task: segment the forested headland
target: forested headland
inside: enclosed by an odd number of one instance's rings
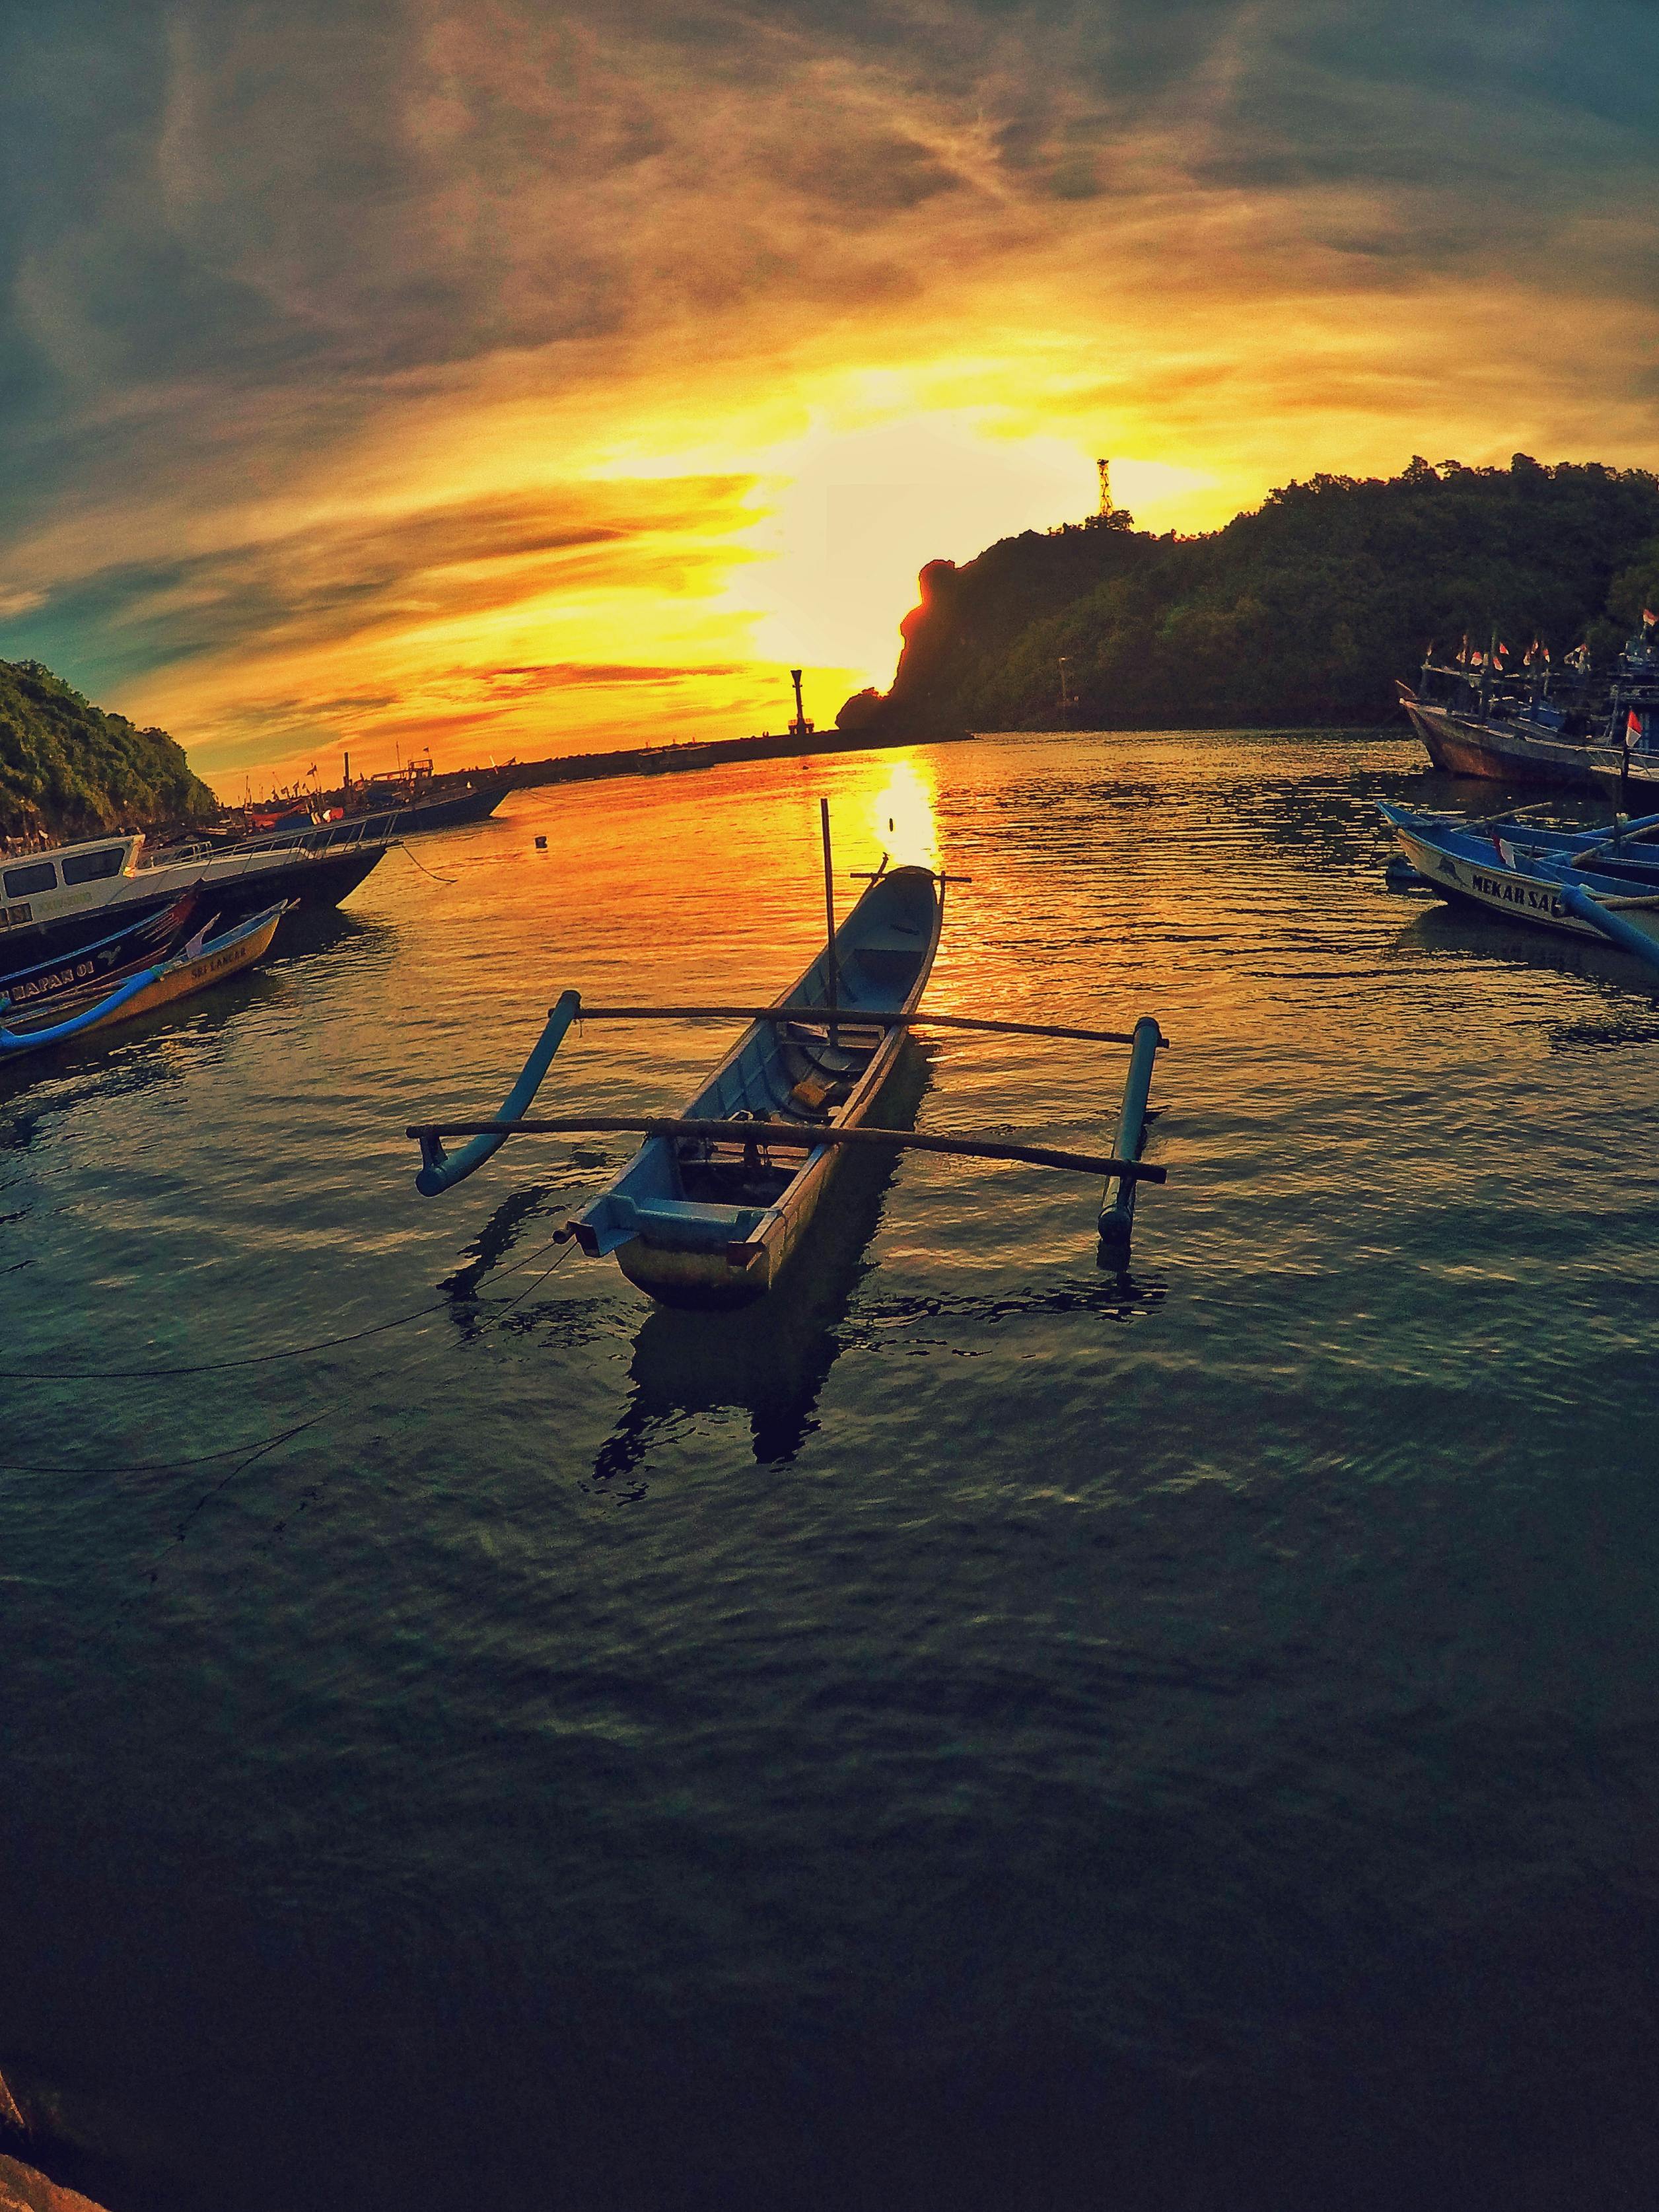
[[[139,729],[124,717],[99,709],[38,661],[0,662],[0,836],[40,834],[70,837],[119,828],[143,829],[204,820],[218,811],[219,802],[211,790],[191,772],[181,747],[162,729]]]
[[[890,730],[1204,727],[1356,725],[1388,720],[1396,711],[1394,678],[1410,678],[1431,644],[1454,653],[1463,636],[1484,647],[1494,629],[1517,657],[1538,639],[1560,657],[1585,640],[1602,663],[1659,597],[1659,477],[1595,464],[1544,465],[1518,453],[1506,470],[1416,459],[1387,481],[1322,475],[1272,491],[1261,507],[1212,533],[1184,538],[1139,532],[1124,512],[1001,541],[963,566],[935,562],[921,572],[920,605],[901,625],[904,643],[891,690],[856,694],[839,715],[842,727]]]

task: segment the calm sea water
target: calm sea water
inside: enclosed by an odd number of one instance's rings
[[[185,2212],[459,2205],[623,2212],[739,2208],[1644,2204],[1654,2160],[1659,1902],[1655,1000],[1624,960],[1388,894],[1374,796],[1482,797],[1429,778],[1401,738],[1030,738],[518,794],[483,827],[394,853],[343,909],[248,980],[0,1093],[0,1311],[8,1380],[0,1492],[0,2069],[50,2089],[109,2203]],[[1152,1011],[1170,1036],[1130,1278],[1097,1270],[1091,1184],[912,1155],[890,1174],[849,1166],[807,1267],[767,1309],[715,1319],[656,1313],[609,1266],[558,1257],[551,1229],[625,1154],[621,1142],[519,1144],[442,1200],[416,1196],[408,1119],[494,1109],[560,987],[611,1000],[770,996],[817,943],[817,799],[830,797],[843,866],[939,856],[954,872],[933,1006],[1115,1027]],[[907,1077],[921,1124],[1099,1147],[1114,1124],[1121,1054],[1004,1039],[917,1050]],[[721,1032],[592,1026],[555,1063],[545,1110],[636,1112],[688,1096]],[[335,1336],[434,1306],[413,1323],[287,1362],[167,1374]]]

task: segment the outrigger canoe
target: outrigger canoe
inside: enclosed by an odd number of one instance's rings
[[[754,1022],[683,1112],[689,1121],[776,1121],[849,1129],[863,1123],[903,1051],[904,1029],[871,1026],[870,1018],[914,1012],[928,981],[941,927],[942,902],[935,877],[925,868],[904,866],[879,876],[850,912],[834,938],[834,1012],[829,946],[775,1003],[793,1008],[824,1007],[823,1018]],[[742,1304],[769,1290],[799,1241],[838,1168],[842,1148],[828,1144],[778,1160],[766,1146],[737,1139],[651,1137],[609,1188],[560,1231],[591,1257],[612,1255],[628,1278],[660,1302],[676,1304]]]
[[[647,1140],[605,1190],[555,1233],[592,1257],[613,1255],[629,1279],[664,1304],[725,1307],[747,1305],[774,1286],[825,1196],[842,1150],[891,1149],[1018,1163],[1104,1177],[1098,1256],[1102,1266],[1127,1267],[1138,1184],[1165,1181],[1165,1170],[1141,1161],[1154,1054],[1166,1044],[1155,1018],[1143,1015],[1128,1033],[920,1010],[939,938],[945,877],[921,867],[882,866],[844,923],[836,927],[827,807],[824,811],[826,946],[790,989],[768,1005],[586,1006],[577,990],[562,991],[498,1115],[489,1120],[412,1122],[406,1132],[422,1148],[416,1188],[431,1198],[472,1175],[512,1136],[639,1133]],[[872,1123],[867,1118],[899,1061],[908,1030],[918,1026],[1130,1046],[1114,1153],[1103,1156],[963,1133],[917,1132]],[[529,1117],[528,1110],[569,1030],[585,1020],[737,1019],[749,1026],[682,1115]],[[445,1139],[469,1140],[451,1154]]]
[[[149,1012],[208,987],[255,963],[268,949],[289,902],[284,901],[210,936],[211,922],[167,957],[151,960],[112,980],[109,975],[72,981],[46,995],[26,999],[20,1019],[10,992],[0,994],[0,1059],[8,1059],[70,1040]]]

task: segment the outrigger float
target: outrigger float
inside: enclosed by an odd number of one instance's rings
[[[629,1279],[665,1305],[733,1306],[751,1303],[777,1283],[849,1149],[872,1147],[1022,1163],[1103,1177],[1106,1188],[1098,1223],[1102,1264],[1127,1265],[1138,1184],[1165,1182],[1166,1170],[1141,1161],[1153,1060],[1165,1042],[1151,1016],[1123,1033],[921,1012],[942,922],[947,876],[917,866],[880,867],[840,927],[836,926],[826,808],[824,817],[826,946],[791,988],[769,1006],[594,1006],[564,991],[496,1118],[410,1126],[423,1157],[416,1187],[428,1197],[449,1189],[480,1168],[510,1136],[640,1133],[647,1140],[607,1188],[556,1233],[592,1257],[613,1255]],[[1064,1038],[1131,1047],[1114,1152],[1105,1155],[884,1127],[869,1118],[911,1032],[919,1028]],[[744,1034],[680,1115],[528,1118],[528,1110],[565,1036],[582,1020],[746,1020]],[[451,1155],[444,1139],[468,1139]]]

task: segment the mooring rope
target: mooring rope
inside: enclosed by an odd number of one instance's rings
[[[246,1454],[254,1458],[334,1414],[331,1411],[283,1429],[264,1439],[245,1439],[208,1453],[150,1462],[40,1464],[0,1460],[0,1472],[46,1475],[88,1475],[168,1473]],[[444,1300],[385,1322],[305,1346],[291,1347],[246,1359],[182,1366],[121,1370],[106,1369],[95,1375],[58,1370],[52,1375],[25,1370],[17,1379],[44,1380],[131,1379],[207,1374],[251,1364],[301,1357],[383,1333],[440,1310],[453,1310],[453,1301]],[[504,1314],[514,1311],[577,1249],[570,1243],[512,1299],[477,1302],[499,1306]],[[513,1264],[510,1273],[531,1264],[550,1247],[546,1243]],[[382,1374],[408,1364],[400,1362],[378,1371]]]

